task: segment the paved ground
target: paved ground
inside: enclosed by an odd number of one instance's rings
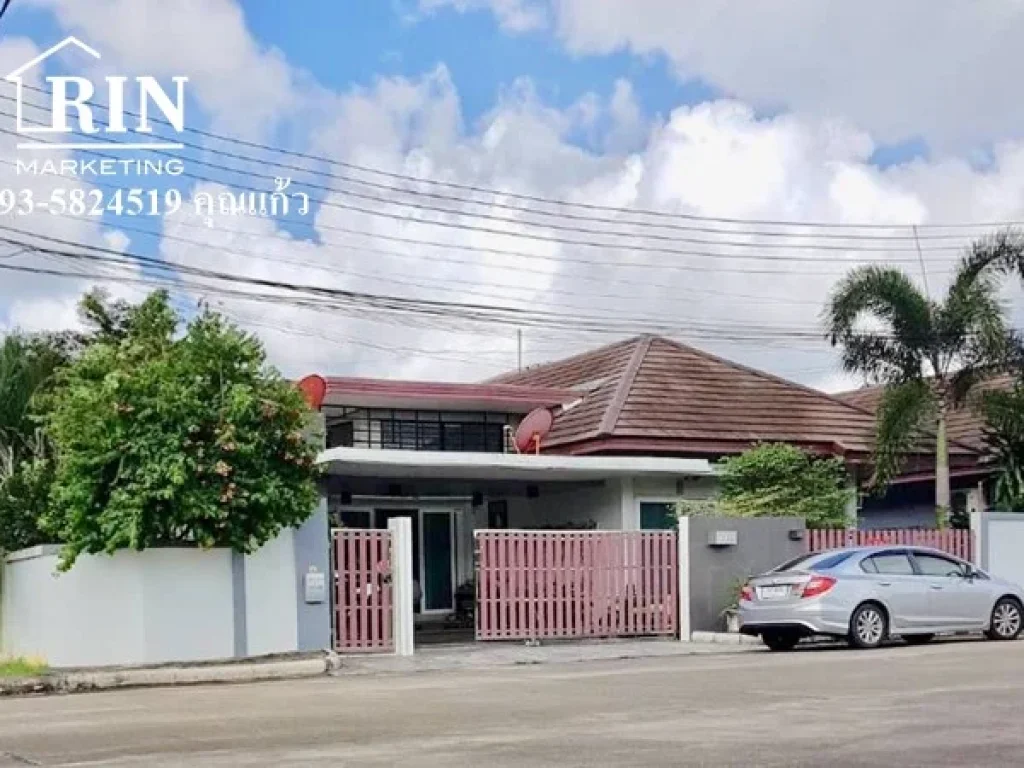
[[[48,698],[0,700],[0,765],[232,766],[385,765],[505,766],[690,765],[727,766],[1003,766],[1024,764],[1024,643],[961,642],[918,648],[892,648],[875,652],[812,650],[789,654],[743,653],[379,676],[351,676],[249,685],[142,690]]]

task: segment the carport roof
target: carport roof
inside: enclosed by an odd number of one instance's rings
[[[318,457],[318,464],[326,465],[329,473],[353,477],[369,476],[415,478],[514,480],[530,481],[587,480],[636,476],[688,477],[713,475],[714,469],[707,460],[643,456],[578,456],[551,454],[529,454],[390,450],[337,447],[325,450]]]

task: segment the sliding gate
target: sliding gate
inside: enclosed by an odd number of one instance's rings
[[[575,532],[482,530],[476,532],[477,572],[476,639],[491,640],[675,635],[678,630],[679,585],[677,532]]]
[[[391,581],[392,535],[389,530],[364,530],[340,529],[332,531],[332,555],[334,570],[334,604],[333,629],[335,649],[339,652],[388,652],[394,650],[393,606],[393,589]]]

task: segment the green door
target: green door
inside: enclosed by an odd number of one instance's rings
[[[677,520],[674,503],[652,502],[641,502],[640,507],[640,524],[642,530],[673,530],[677,528]]]
[[[424,511],[423,516],[424,584],[424,610],[449,610],[453,608],[453,595],[454,589],[452,571],[454,549],[452,535],[452,517],[450,512],[434,512]]]

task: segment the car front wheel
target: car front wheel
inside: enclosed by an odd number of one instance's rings
[[[879,647],[887,637],[888,629],[888,620],[884,609],[874,603],[866,603],[861,605],[856,609],[851,617],[849,635],[849,642],[854,648],[870,649]]]
[[[987,634],[988,638],[994,640],[1014,640],[1020,635],[1022,628],[1022,606],[1015,598],[1004,597],[997,602],[993,609]]]

